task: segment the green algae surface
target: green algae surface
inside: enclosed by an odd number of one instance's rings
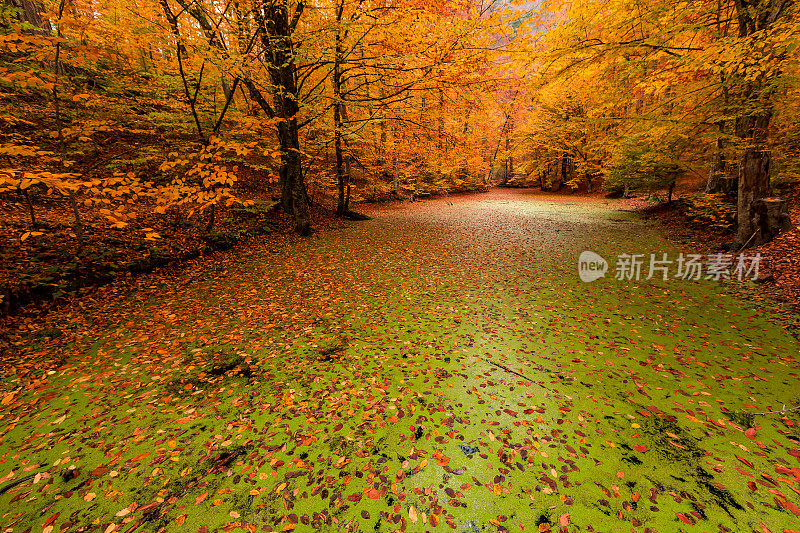
[[[376,210],[371,220],[313,235],[278,249],[239,250],[168,281],[154,280],[102,312],[62,312],[58,326],[67,334],[21,347],[20,363],[8,362],[3,375],[0,448],[0,524],[4,531],[497,531],[778,532],[800,530],[800,439],[798,405],[798,344],[767,305],[755,305],[746,286],[710,281],[614,280],[612,271],[594,283],[582,283],[577,276],[577,255],[591,249],[611,262],[620,253],[679,253],[653,226],[607,201],[575,200],[517,192],[492,193]]]

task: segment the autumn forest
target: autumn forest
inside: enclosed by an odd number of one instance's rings
[[[5,0],[0,3],[0,530],[7,533],[126,532],[483,532],[800,533],[800,154],[800,5],[785,0]]]

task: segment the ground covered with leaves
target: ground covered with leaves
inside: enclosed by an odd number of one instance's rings
[[[588,248],[611,260],[619,253],[677,252],[655,225],[619,208],[617,201],[555,197],[521,191],[500,192],[374,209],[373,219],[294,240],[284,247],[234,251],[179,274],[146,276],[128,293],[102,288],[94,301],[81,301],[49,315],[46,326],[64,331],[61,336],[31,335],[4,356],[0,414],[0,525],[4,531],[435,531],[691,531],[782,532],[800,530],[800,447],[798,382],[798,346],[781,317],[742,287],[708,281],[578,281],[577,255]]]
[[[672,205],[661,202],[653,205],[649,196],[624,200],[627,207],[642,214],[646,218],[653,218],[662,222],[670,239],[702,252],[728,250],[735,237],[736,198],[726,198],[722,195],[709,195],[687,190],[685,195],[675,200]],[[790,217],[795,225],[793,229],[780,235],[773,241],[751,249],[747,253],[760,253],[762,257],[761,267],[763,294],[768,297],[797,305],[800,300],[800,222],[800,184],[789,182],[782,185],[777,192],[777,196],[786,200]]]
[[[179,217],[166,218],[153,213],[153,205],[142,202],[138,207],[140,213],[134,222],[123,228],[113,228],[99,215],[88,210],[83,211],[82,242],[77,239],[73,224],[65,215],[69,205],[66,199],[51,198],[44,206],[40,204],[36,227],[32,228],[26,216],[22,202],[1,202],[0,208],[0,314],[32,313],[58,305],[68,298],[114,280],[120,276],[148,272],[174,262],[184,261],[230,248],[254,237],[260,238],[287,233],[291,228],[287,217],[273,209],[275,201],[257,200],[253,206],[222,209],[215,228],[208,232],[202,220]]]

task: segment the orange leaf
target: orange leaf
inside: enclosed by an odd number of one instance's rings
[[[208,492],[205,492],[196,497],[195,504],[196,505],[200,503],[205,500],[208,495]]]
[[[797,505],[792,502],[787,500],[787,501],[781,503],[782,506],[792,512],[795,516],[799,516],[800,518],[800,509]]]

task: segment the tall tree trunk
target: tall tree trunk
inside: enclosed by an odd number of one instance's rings
[[[285,212],[293,214],[295,222],[295,231],[302,235],[308,235],[310,231],[310,218],[303,180],[302,163],[299,147],[299,135],[296,118],[292,116],[292,118],[278,125],[278,136],[282,151],[282,157],[280,173],[282,180],[282,205]],[[283,102],[288,107],[297,104],[293,102]]]
[[[513,157],[511,153],[511,143],[510,139],[513,133],[514,121],[509,111],[508,126],[506,132],[506,143],[507,169],[505,181],[507,182],[513,179],[514,175],[514,164]]]
[[[438,165],[437,172],[441,175],[446,152],[445,148],[444,127],[444,93],[442,89],[439,89],[438,94],[439,97],[438,102],[438,116],[437,133]]]
[[[344,215],[346,210],[345,201],[345,187],[346,181],[344,173],[344,161],[342,149],[342,139],[341,126],[342,126],[340,105],[337,102],[334,106],[334,144],[336,163],[337,187],[338,192],[337,201],[337,215],[340,216]]]
[[[739,166],[737,209],[737,219],[738,225],[735,245],[741,248],[761,244],[765,241],[767,235],[779,233],[760,230],[758,210],[755,204],[768,195],[770,187],[770,155],[764,148],[768,129],[773,113],[769,83],[779,73],[773,73],[769,77],[757,78],[753,81],[746,83],[739,89],[744,108],[735,121],[735,135],[744,141],[745,147]],[[740,38],[752,40],[758,39],[762,32],[769,30],[789,9],[792,3],[790,0],[734,0]]]
[[[282,205],[285,211],[294,215],[296,232],[302,235],[310,234],[310,218],[302,168],[297,117],[299,111],[292,34],[304,8],[303,1],[298,2],[291,20],[286,0],[271,1],[265,0],[262,5],[263,11],[256,14],[260,26],[267,30],[261,33],[261,39],[268,58],[267,65],[273,88],[273,106],[276,117],[280,119],[278,126],[278,138],[281,149],[281,163],[280,176],[282,183]]]
[[[709,194],[722,193],[731,196],[737,192],[738,186],[736,179],[726,175],[726,161],[724,151],[724,141],[722,137],[725,132],[725,128],[726,124],[724,120],[720,120],[717,124],[720,136],[716,140],[714,152],[712,156],[711,166],[705,192]],[[722,106],[723,112],[728,112],[729,108],[729,90],[726,84],[726,74],[720,71],[720,83],[722,87]],[[719,39],[723,38],[726,30],[723,30],[722,19],[722,4],[723,0],[717,0],[716,19],[715,23],[717,31],[717,35]]]
[[[772,115],[771,109],[767,108],[756,114],[738,117],[735,126],[736,135],[744,140],[747,144],[739,164],[737,204],[737,233],[734,245],[739,248],[759,245],[766,242],[766,234],[778,234],[778,230],[762,233],[759,228],[758,211],[755,206],[756,202],[768,196],[770,191],[770,153],[763,148],[767,131]]]
[[[350,211],[350,204],[352,180],[351,159],[349,142],[347,137],[343,135],[343,145],[347,152],[343,154],[344,166],[344,174],[346,185],[346,194],[344,204],[344,211],[345,213]],[[349,120],[347,108],[343,103],[341,106],[341,118],[344,124],[349,124]]]
[[[395,156],[394,160],[393,179],[392,185],[393,191],[394,196],[398,199],[400,199],[399,169],[398,160]]]
[[[345,193],[346,186],[349,176],[345,176],[344,167],[344,158],[342,148],[342,131],[343,123],[342,116],[341,69],[343,58],[341,23],[344,6],[344,0],[336,3],[336,11],[337,29],[335,37],[335,47],[334,64],[332,74],[332,81],[334,100],[333,106],[334,114],[334,144],[336,163],[337,187],[338,191],[336,215],[343,216],[347,211],[347,201]]]

